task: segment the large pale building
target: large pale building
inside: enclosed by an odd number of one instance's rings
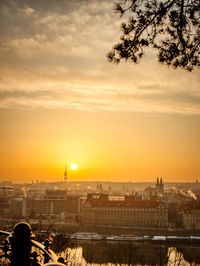
[[[33,197],[14,198],[12,199],[11,204],[11,213],[14,217],[16,215],[20,216],[29,217],[34,215],[34,217],[43,217],[53,215],[68,214],[72,214],[76,215],[76,214],[80,213],[80,197],[76,196],[67,195],[66,191],[64,190],[47,190],[45,196],[40,198],[32,196]]]
[[[157,200],[139,200],[134,198],[134,196],[126,196],[112,197],[107,194],[88,194],[87,198],[83,206],[83,223],[97,225],[123,226],[142,227],[164,227],[168,226],[168,210],[165,204]]]
[[[188,229],[200,229],[200,204],[196,202],[194,203],[190,203],[184,204],[180,206],[179,207],[179,215],[180,213],[183,228]]]

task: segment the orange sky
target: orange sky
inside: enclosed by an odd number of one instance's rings
[[[200,153],[200,144],[198,140],[200,131],[200,120],[198,116],[192,116],[157,114],[141,114],[106,112],[95,112],[60,110],[37,110],[2,110],[0,114],[2,123],[1,138],[2,143],[0,152],[1,164],[1,178],[26,181],[34,179],[51,180],[62,180],[65,164],[77,163],[79,168],[75,171],[69,170],[69,178],[71,181],[78,180],[100,180],[123,181],[150,181],[154,180],[156,176],[163,176],[166,181],[192,181],[199,178],[200,167],[199,163]]]
[[[69,172],[69,180],[154,181],[156,176],[163,176],[165,181],[194,181],[200,178],[200,92],[199,88],[200,80],[199,69],[189,73],[182,70],[169,69],[157,63],[156,55],[150,50],[140,64],[136,65],[123,63],[117,66],[107,63],[106,54],[120,36],[119,27],[121,21],[113,11],[113,2],[108,0],[99,1],[89,0],[85,6],[84,1],[65,0],[42,2],[38,0],[26,1],[12,0],[8,3],[0,2],[0,137],[1,141],[0,158],[0,180],[27,181],[39,179],[49,181],[62,179],[66,164],[77,163],[79,169]]]

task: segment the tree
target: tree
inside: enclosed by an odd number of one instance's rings
[[[171,67],[186,69],[187,71],[191,71],[195,68],[200,66],[200,1],[198,0],[118,0],[115,6],[115,11],[122,16],[125,14],[129,15],[127,21],[121,24],[121,28],[122,32],[121,41],[113,47],[111,51],[106,55],[109,61],[117,64],[123,59],[126,61],[130,60],[136,63],[143,57],[145,47],[152,47],[158,51],[158,61]]]

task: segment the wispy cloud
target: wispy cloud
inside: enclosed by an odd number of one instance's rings
[[[12,0],[8,2],[1,0],[0,17],[1,28],[0,47],[0,108],[35,108],[39,107],[48,108],[63,108],[93,111],[101,110],[132,112],[200,114],[199,71],[191,73],[171,70],[156,63],[151,54],[147,54],[145,62],[138,65],[124,64],[117,66],[110,65],[106,60],[105,55],[119,36],[119,28],[120,20],[112,10],[114,1],[104,0],[100,2],[96,0],[84,1],[47,1],[22,1]]]
[[[11,90],[5,89],[0,91],[0,108],[14,108],[18,107],[25,108],[30,107],[34,108],[38,107],[49,108],[57,108],[74,109],[90,111],[100,110],[113,111],[133,112],[168,113],[193,114],[200,114],[200,94],[192,95],[187,91],[184,92],[180,91],[171,91],[160,89],[151,90],[149,91],[145,89],[141,90],[137,88],[130,89],[121,87],[118,90],[113,87],[107,87],[99,85],[95,86],[91,85],[78,84],[74,85],[70,83],[58,82],[51,82],[48,84],[24,84],[20,87],[16,87]],[[23,89],[24,86],[27,89]]]

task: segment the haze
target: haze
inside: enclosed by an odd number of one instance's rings
[[[113,12],[114,1],[106,0],[73,1],[69,0],[52,1],[26,0],[0,1],[0,136],[1,140],[0,159],[0,179],[21,182],[39,179],[47,181],[62,180],[66,164],[77,163],[78,169],[69,172],[69,180],[74,181],[80,180],[139,181],[154,181],[156,176],[163,176],[166,181],[194,181],[200,177],[200,92],[199,88],[200,80],[199,69],[189,73],[182,70],[172,70],[159,64],[155,54],[151,51],[147,52],[143,62],[137,65],[123,63],[117,66],[110,64],[106,59],[106,54],[119,39],[121,19]]]

